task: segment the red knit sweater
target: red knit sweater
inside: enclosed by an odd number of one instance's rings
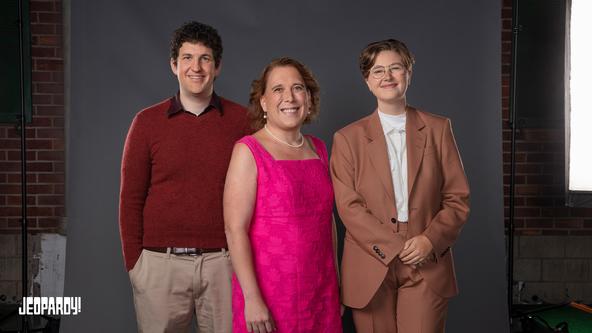
[[[124,148],[121,173],[120,210],[119,221],[125,264],[128,271],[135,265],[143,247],[176,247],[221,248],[226,246],[223,218],[222,199],[226,173],[234,143],[249,132],[245,108],[235,103],[213,95],[210,105],[203,113],[197,116],[183,110],[176,96],[143,110],[136,115],[129,130]]]

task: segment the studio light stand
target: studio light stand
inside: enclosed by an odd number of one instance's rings
[[[24,51],[23,7],[22,0],[18,0],[18,8],[19,42],[20,64],[20,91],[21,109],[20,120],[18,124],[20,128],[21,144],[21,266],[21,275],[22,297],[28,296],[28,232],[27,209],[27,175],[26,120],[25,90]],[[21,316],[21,332],[26,333],[29,331],[28,326],[28,316],[25,314]]]
[[[513,297],[514,274],[513,270],[514,266],[514,238],[515,188],[516,163],[515,159],[516,151],[516,134],[517,130],[516,113],[517,61],[518,51],[518,35],[520,30],[520,26],[518,22],[518,4],[519,0],[512,0],[512,57],[511,68],[509,118],[508,124],[511,130],[511,157],[510,162],[511,166],[509,202],[509,219],[507,228],[508,240],[507,263],[507,300],[510,328],[512,327],[512,315],[514,310]]]

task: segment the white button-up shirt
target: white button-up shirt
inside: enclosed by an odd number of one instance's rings
[[[408,188],[407,165],[406,132],[405,134],[406,113],[399,115],[392,115],[383,113],[379,111],[378,113],[385,137],[386,141],[395,197],[395,202],[397,210],[397,220],[401,222],[408,222]]]

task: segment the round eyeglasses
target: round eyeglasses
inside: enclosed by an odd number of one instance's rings
[[[387,70],[391,75],[395,75],[405,70],[404,66],[403,66],[399,64],[395,64],[387,67],[381,66],[377,66],[371,69],[370,72],[373,78],[377,79],[381,79],[385,77]]]

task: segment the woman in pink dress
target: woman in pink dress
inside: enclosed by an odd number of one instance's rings
[[[332,220],[333,195],[328,168],[327,151],[323,142],[317,138],[301,134],[301,126],[311,121],[319,112],[319,86],[308,69],[296,60],[288,58],[280,58],[267,65],[259,79],[254,81],[251,88],[249,111],[257,132],[238,141],[233,152],[226,180],[224,195],[224,213],[227,239],[235,275],[233,279],[233,332],[303,332],[326,333],[342,332],[335,255],[335,235]]]

